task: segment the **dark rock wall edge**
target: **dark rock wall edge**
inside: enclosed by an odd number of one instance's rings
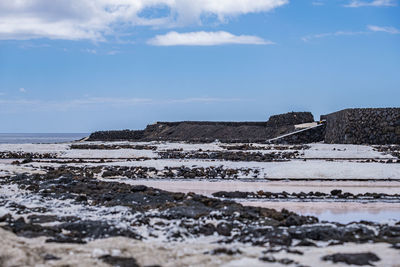
[[[309,112],[291,112],[284,114],[275,115],[265,122],[215,122],[205,121],[159,122],[147,126],[145,130],[99,131],[91,134],[88,141],[153,141],[157,140],[170,141],[212,142],[217,139],[223,142],[265,142],[269,139],[295,131],[294,125],[314,121],[313,115]],[[326,120],[325,125],[275,140],[274,143],[283,143],[294,144],[319,142],[343,144],[400,144],[400,108],[358,108],[356,109],[347,109],[321,116],[321,120]]]
[[[352,144],[400,144],[400,108],[358,108],[356,109],[346,109],[323,116],[326,118],[326,126],[325,143]]]

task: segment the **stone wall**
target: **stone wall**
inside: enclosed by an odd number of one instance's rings
[[[268,127],[278,127],[288,125],[294,125],[298,124],[314,122],[314,118],[311,112],[289,112],[289,113],[274,115],[270,117],[266,124],[267,124]]]
[[[151,141],[155,140],[172,141],[211,142],[217,139],[223,142],[264,142],[269,139],[295,131],[294,125],[314,121],[313,115],[309,112],[292,112],[284,114],[274,115],[266,122],[221,122],[199,121],[167,122],[160,122],[147,126],[145,130],[135,131],[130,130],[116,131],[103,131],[92,133],[89,138],[90,141],[118,141],[122,140],[141,141]],[[326,115],[320,117],[326,121],[326,125],[274,140],[277,143],[288,143],[293,144],[325,141],[325,143],[362,144],[400,144],[400,108],[365,108],[363,109],[347,109]]]
[[[356,109],[347,109],[323,116],[326,118],[326,126],[325,143],[359,144],[400,144],[400,108],[358,108]]]

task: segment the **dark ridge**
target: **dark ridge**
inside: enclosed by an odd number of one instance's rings
[[[295,130],[294,125],[313,121],[313,115],[309,112],[291,112],[289,113],[271,116],[268,121],[250,122],[198,121],[164,122],[159,122],[147,126],[144,130],[136,131],[131,130],[113,131],[101,131],[91,134],[88,141],[119,141],[123,140],[136,141],[178,141],[201,142],[211,142],[218,140],[225,142],[266,142],[266,140],[276,137],[280,135],[289,133]]]
[[[143,130],[101,131],[91,134],[88,141],[180,141],[205,143],[217,140],[228,143],[265,143],[270,139],[275,139],[271,142],[290,144],[311,143],[316,142],[354,144],[375,144],[379,145],[390,144],[400,144],[400,108],[358,108],[356,109],[346,109],[326,115],[321,116],[322,125],[300,131],[296,131],[295,125],[314,121],[313,115],[309,112],[292,112],[271,116],[267,122],[237,122],[203,121],[159,122],[149,125]],[[290,133],[291,134],[282,138],[276,138]]]

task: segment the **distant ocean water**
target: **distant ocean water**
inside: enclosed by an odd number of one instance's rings
[[[68,142],[78,140],[90,135],[87,133],[0,133],[0,144],[15,144],[38,143],[57,143]]]

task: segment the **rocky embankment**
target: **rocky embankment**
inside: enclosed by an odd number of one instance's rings
[[[284,144],[294,144],[311,143],[324,141],[326,143],[335,144],[373,144],[377,145],[400,144],[400,108],[358,108],[354,109],[346,109],[326,115],[321,116],[320,126],[298,125],[315,121],[311,112],[293,112],[271,116],[267,122],[223,122],[201,121],[159,122],[147,126],[144,130],[134,131],[130,130],[116,131],[101,131],[92,133],[88,140],[93,141],[118,141],[122,140],[137,141],[181,141],[203,143],[208,143],[217,140],[229,143],[265,143],[266,141]],[[297,131],[303,127],[307,129],[303,131]]]
[[[269,120],[265,122],[223,122],[201,121],[165,122],[159,122],[147,126],[144,130],[136,131],[129,130],[117,131],[101,131],[92,133],[88,140],[91,141],[115,141],[119,140],[142,141],[152,141],[156,140],[173,141],[208,142],[219,140],[223,142],[264,142],[269,139],[287,133],[293,132],[295,129],[294,125],[299,124],[313,122],[314,120],[313,115],[309,112],[291,112],[289,113],[271,116]]]

